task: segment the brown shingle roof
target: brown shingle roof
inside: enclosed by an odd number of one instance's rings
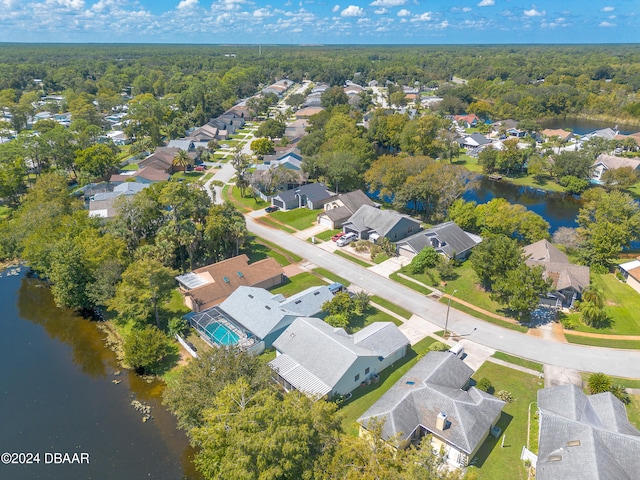
[[[604,154],[600,154],[597,158],[596,163],[601,163],[605,165],[609,170],[616,169],[626,167],[630,167],[634,169],[640,167],[640,160],[633,158],[628,158],[615,156]]]
[[[238,256],[197,269],[190,274],[182,275],[177,278],[186,295],[191,296],[194,306],[200,307],[196,310],[202,311],[220,303],[240,286],[255,286],[271,279],[278,277],[282,278],[283,269],[274,258],[267,258],[250,264],[247,255],[243,254]],[[201,285],[189,289],[181,279],[189,276],[193,278],[194,274]]]
[[[572,132],[566,131],[567,130],[555,129],[545,129],[541,132],[544,136],[549,137],[558,137],[564,140],[568,138],[573,135]]]

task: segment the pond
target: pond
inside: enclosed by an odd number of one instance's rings
[[[176,429],[176,419],[162,406],[161,395],[164,384],[160,382],[147,383],[129,371],[120,369],[114,353],[106,347],[97,323],[80,317],[68,310],[57,308],[45,283],[25,275],[24,271],[12,276],[9,269],[0,276],[0,304],[2,332],[0,339],[0,368],[2,372],[2,387],[0,395],[0,422],[2,429],[0,452],[31,452],[39,455],[39,463],[0,465],[2,478],[15,480],[43,478],[52,480],[85,479],[160,479],[173,480],[198,478],[192,464],[193,452],[184,433]],[[56,453],[88,454],[88,464],[54,464]],[[141,415],[130,403],[135,399],[151,407],[152,419],[144,423]]]
[[[598,130],[606,128],[613,128],[617,125],[614,123],[568,117],[566,118],[559,118],[549,119],[539,122],[542,128],[557,129],[568,129],[575,133],[575,134],[582,135]],[[626,135],[640,131],[640,127],[631,125],[618,124],[617,126],[620,134]]]

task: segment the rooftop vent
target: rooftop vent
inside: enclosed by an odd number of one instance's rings
[[[224,276],[223,279],[225,283],[229,283],[230,281],[228,277]]]
[[[302,301],[301,300],[297,300],[293,303],[298,304],[302,303]]]
[[[248,294],[248,297],[252,299],[255,297],[251,294]]]
[[[267,305],[265,305],[265,307],[267,310],[271,310],[271,307]]]
[[[447,425],[447,414],[443,412],[441,412],[437,415],[436,422],[436,428],[441,431],[445,430],[445,429]]]
[[[580,440],[571,440],[567,442],[567,446],[569,447],[580,446],[581,444]]]
[[[318,295],[321,293],[319,291],[315,291],[314,294],[314,295]]]
[[[562,456],[560,455],[551,455],[548,457],[548,461],[551,462],[557,462],[562,461]]]
[[[242,278],[243,277],[244,277],[243,273],[239,271],[237,273],[238,277]]]

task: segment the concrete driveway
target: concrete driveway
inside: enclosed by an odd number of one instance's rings
[[[399,257],[393,257],[377,265],[371,266],[368,270],[382,276],[387,277],[412,261],[405,257],[397,256]]]

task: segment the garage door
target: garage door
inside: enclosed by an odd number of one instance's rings
[[[326,215],[322,215],[318,217],[318,223],[331,229],[335,228],[333,227],[333,221]]]

